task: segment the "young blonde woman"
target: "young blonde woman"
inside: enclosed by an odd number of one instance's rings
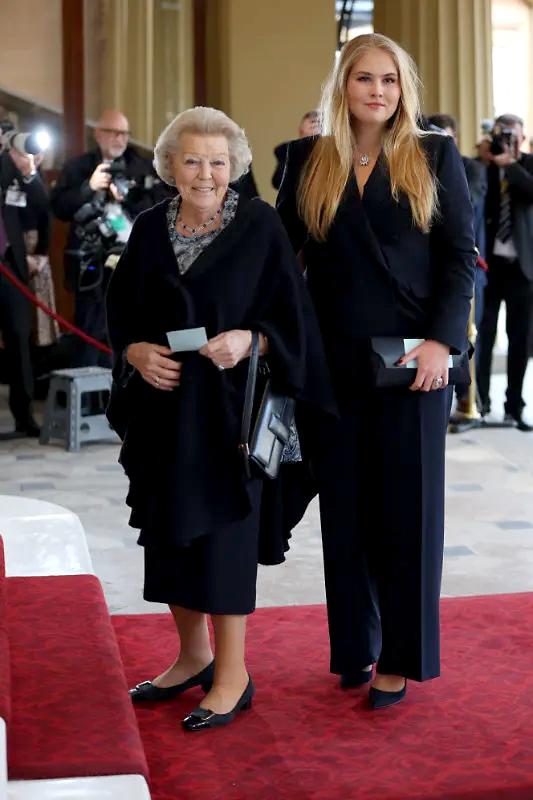
[[[323,94],[323,135],[291,143],[277,206],[296,251],[303,250],[309,285],[318,315],[341,416],[320,432],[313,457],[319,481],[332,672],[341,675],[341,686],[348,688],[372,682],[370,705],[379,709],[404,699],[408,679],[422,681],[439,676],[439,607],[444,525],[444,452],[451,389],[447,388],[449,355],[464,352],[475,260],[471,204],[461,159],[452,138],[420,130],[418,79],[413,61],[397,44],[382,35],[362,35],[345,45]],[[416,358],[417,372],[410,388],[377,389],[372,369],[371,336],[425,340],[405,354],[402,365]]]

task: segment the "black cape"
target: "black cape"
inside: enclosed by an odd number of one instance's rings
[[[185,545],[200,536],[214,532],[219,525],[244,518],[251,510],[238,444],[248,363],[246,359],[233,369],[219,372],[209,360],[194,352],[178,358],[183,362],[180,387],[170,393],[154,389],[136,373],[126,385],[120,386],[122,353],[127,344],[138,341],[166,344],[166,331],[205,325],[209,338],[229,329],[251,329],[265,333],[269,342],[268,360],[274,388],[298,399],[308,413],[336,413],[318,327],[305,284],[286,234],[276,211],[259,199],[240,198],[235,218],[205,250],[185,275],[180,277],[168,234],[166,216],[168,200],[137,217],[126,248],[111,279],[107,301],[109,336],[116,360],[114,373],[116,380],[108,414],[112,424],[124,440],[120,459],[130,480],[128,503],[132,509],[130,524],[143,529],[143,542],[147,531],[153,544]],[[284,559],[280,547],[280,484],[273,482],[264,494],[265,514],[274,544],[270,548],[263,541],[261,563],[277,563]],[[294,523],[307,501],[301,503],[284,526]]]

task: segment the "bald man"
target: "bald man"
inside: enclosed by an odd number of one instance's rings
[[[151,160],[141,157],[129,143],[130,129],[128,119],[121,111],[109,109],[102,112],[94,132],[97,147],[66,162],[51,195],[52,210],[58,218],[71,224],[64,261],[66,284],[75,294],[75,319],[77,326],[100,341],[107,341],[104,305],[105,281],[91,289],[79,285],[80,267],[80,258],[74,254],[80,248],[79,224],[72,219],[85,203],[98,202],[105,206],[114,230],[118,231],[119,241],[125,242],[134,219],[140,212],[169,196],[170,190],[156,176]],[[133,182],[126,196],[122,197],[112,182],[111,174],[107,170],[109,163],[119,159],[123,162],[125,176]],[[107,357],[94,348],[80,345],[76,365],[108,365]]]

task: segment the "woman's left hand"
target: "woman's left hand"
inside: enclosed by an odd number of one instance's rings
[[[450,348],[446,345],[434,340],[426,340],[403,356],[398,362],[400,366],[416,358],[418,367],[414,383],[409,387],[411,391],[429,391],[445,388],[448,384],[448,363]]]
[[[250,355],[252,338],[251,330],[232,330],[224,332],[209,340],[205,346],[200,349],[200,354],[210,359],[217,368],[222,369],[226,369],[234,367],[242,360]]]

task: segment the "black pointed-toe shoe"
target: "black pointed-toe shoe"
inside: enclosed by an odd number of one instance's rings
[[[144,681],[128,691],[133,702],[150,701],[169,700],[191,688],[201,686],[205,693],[210,691],[213,682],[214,668],[214,660],[199,673],[176,685],[168,687],[159,687],[155,685],[150,681]]]
[[[361,670],[351,673],[347,673],[341,674],[339,684],[341,689],[345,690],[359,687],[369,682],[372,678],[373,674],[373,669],[368,670]]]
[[[189,731],[197,731],[226,725],[233,721],[238,712],[250,709],[252,706],[252,700],[255,690],[251,677],[246,688],[234,708],[229,712],[225,714],[218,714],[208,709],[198,707],[194,710],[182,720],[182,724],[185,729]]]
[[[526,423],[521,414],[516,414],[516,415],[506,412],[504,418],[504,422],[513,423],[517,430],[524,432],[533,432],[533,425]]]
[[[369,691],[369,699],[370,705],[373,710],[384,708],[398,703],[405,698],[407,687],[407,680],[405,680],[404,687],[400,690],[395,692],[391,691],[384,691],[371,687]]]

